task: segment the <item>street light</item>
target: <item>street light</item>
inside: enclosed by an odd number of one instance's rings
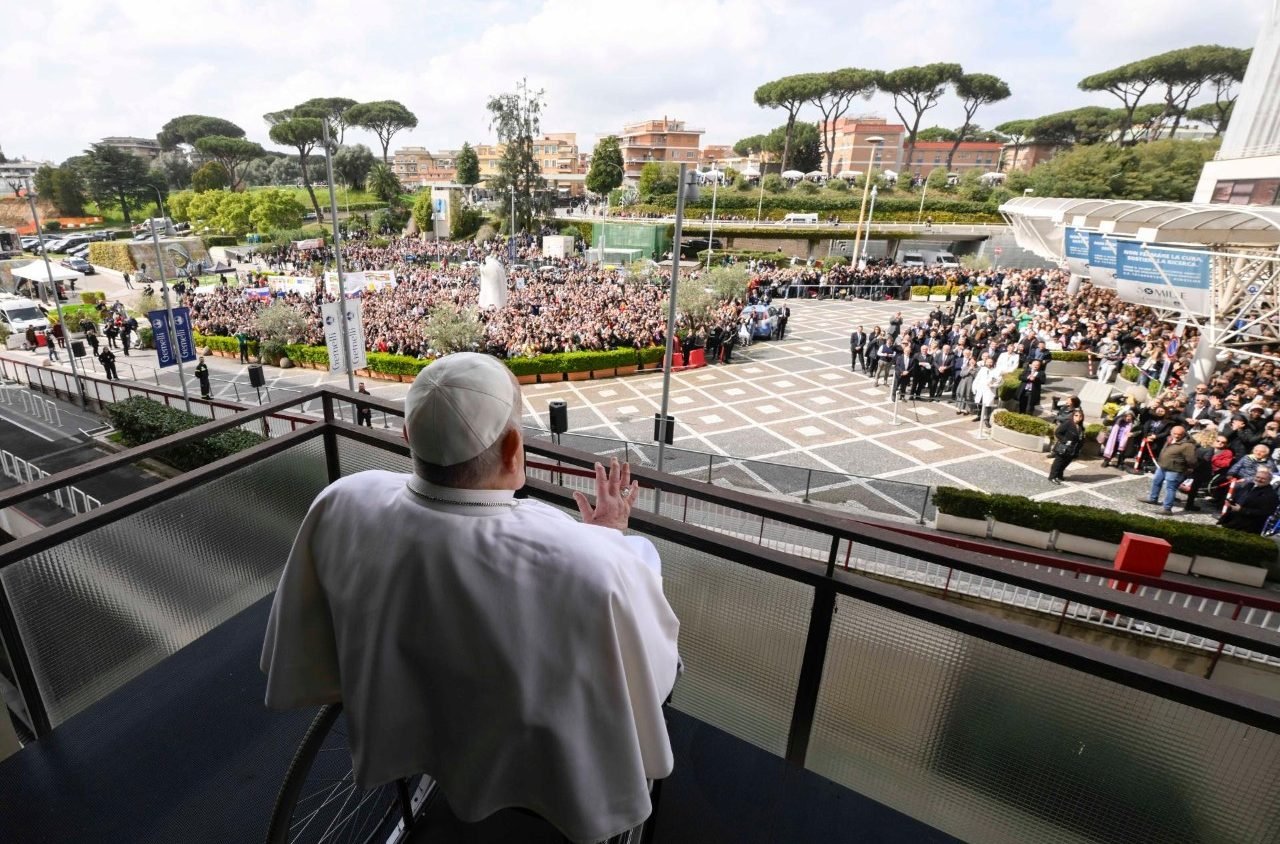
[[[85,397],[71,342],[71,333],[63,315],[60,298],[45,244],[36,206],[34,186],[30,180],[24,179],[28,201],[41,255],[44,262],[58,317],[58,321],[65,339],[68,355],[77,392],[79,405],[82,410],[86,407]],[[56,342],[51,333],[47,339],[51,343]]]
[[[858,268],[861,253],[862,241],[862,230],[866,207],[869,194],[871,179],[871,171],[874,165],[877,152],[886,140],[880,136],[871,136],[865,140],[871,147],[867,169],[864,175],[864,188],[857,228],[855,232],[855,242],[853,252],[853,267]]]
[[[169,337],[170,349],[177,361],[179,376],[186,412],[191,413],[190,402],[181,353],[177,341],[173,307],[164,268],[164,260],[161,250],[155,220],[151,220],[149,224],[155,249],[156,261],[160,275],[162,298],[164,302],[168,320],[167,333]],[[157,199],[157,206],[160,219],[166,220],[162,198],[158,187],[153,186]]]
[[[711,165],[711,170],[714,174],[713,181],[713,203],[711,211],[711,218],[709,227],[707,257],[707,270],[710,271],[713,249],[715,216],[719,181],[720,180],[719,173],[716,168],[716,160],[712,158]]]
[[[764,151],[762,147],[759,154],[760,158],[759,176],[760,180],[760,190],[756,222],[759,223],[761,219],[763,198],[764,198],[764,178],[765,174]]]

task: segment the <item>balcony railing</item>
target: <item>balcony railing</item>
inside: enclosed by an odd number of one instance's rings
[[[914,561],[1271,657],[1280,656],[1280,634],[900,532],[887,524],[726,489],[637,467],[633,473],[644,485],[631,527],[657,544],[664,561],[664,587],[681,621],[680,646],[686,669],[672,704],[680,711],[965,841],[1273,841],[1280,834],[1280,703],[1003,617],[974,602],[937,589],[930,595],[861,573],[870,563]],[[7,672],[29,728],[40,736],[270,592],[307,506],[326,482],[366,469],[410,470],[406,444],[392,433],[342,422],[355,402],[396,415],[401,409],[387,402],[329,389],[241,413],[0,495],[1,508],[230,427],[264,431],[264,422],[290,413],[303,400],[323,407],[323,420],[289,427],[265,425],[271,439],[231,457],[68,519],[64,524],[0,548],[0,633],[9,657]],[[567,510],[593,455],[543,443],[528,443],[531,463],[526,493]]]

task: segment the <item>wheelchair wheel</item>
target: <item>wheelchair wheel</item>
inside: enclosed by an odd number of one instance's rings
[[[389,844],[405,840],[414,822],[422,813],[434,792],[434,781],[421,775],[365,790],[355,784],[345,722],[341,704],[330,704],[320,709],[299,746],[279,791],[266,838],[267,844]]]

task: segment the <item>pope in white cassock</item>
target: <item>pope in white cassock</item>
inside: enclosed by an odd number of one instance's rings
[[[667,777],[674,761],[661,709],[676,680],[678,622],[664,595],[657,551],[646,538],[624,535],[637,488],[626,465],[598,466],[596,504],[575,492],[582,522],[549,505],[513,496],[525,481],[519,385],[504,365],[490,356],[462,352],[442,358],[420,372],[406,398],[406,434],[415,461],[413,475],[371,470],[342,478],[321,491],[299,530],[272,606],[261,662],[268,675],[266,704],[279,709],[343,701],[357,783],[364,788],[421,772],[434,776],[457,817],[471,823],[509,805],[532,809],[576,842],[598,841],[634,828],[651,813],[647,780]]]

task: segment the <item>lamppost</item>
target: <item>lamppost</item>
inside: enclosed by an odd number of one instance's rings
[[[760,156],[760,166],[759,171],[760,185],[760,189],[756,222],[759,223],[761,219],[763,198],[764,198],[764,187],[765,165],[764,152],[762,147],[759,154]]]
[[[58,317],[72,369],[73,380],[75,384],[80,408],[85,409],[85,396],[71,343],[71,332],[64,318],[61,303],[44,239],[35,202],[35,192],[32,180],[24,179],[27,198],[40,251],[45,265],[49,286],[52,293]],[[53,343],[57,341],[49,334],[48,342]]]
[[[917,225],[921,224],[923,216],[923,209],[927,192],[928,183],[926,178],[922,185],[922,193],[917,216]]]
[[[167,315],[167,330],[171,352],[177,360],[180,383],[186,412],[191,413],[190,402],[181,353],[177,341],[173,307],[164,267],[164,261],[158,236],[156,223],[153,219],[149,224],[155,250],[157,267],[160,274],[161,292]],[[153,186],[157,197],[157,206],[160,219],[167,219],[164,210],[162,198],[158,188]]]
[[[852,266],[858,267],[861,254],[862,240],[862,229],[871,181],[871,171],[874,166],[876,155],[880,147],[886,140],[880,136],[871,136],[865,140],[871,147],[871,153],[869,157],[867,169],[864,175],[864,188],[857,228],[855,232],[855,240]]]
[[[711,218],[709,227],[707,257],[707,270],[710,271],[713,250],[714,236],[714,228],[718,189],[718,185],[720,180],[720,176],[719,172],[716,168],[716,160],[711,160],[711,172],[713,175],[713,202],[711,212]]]

